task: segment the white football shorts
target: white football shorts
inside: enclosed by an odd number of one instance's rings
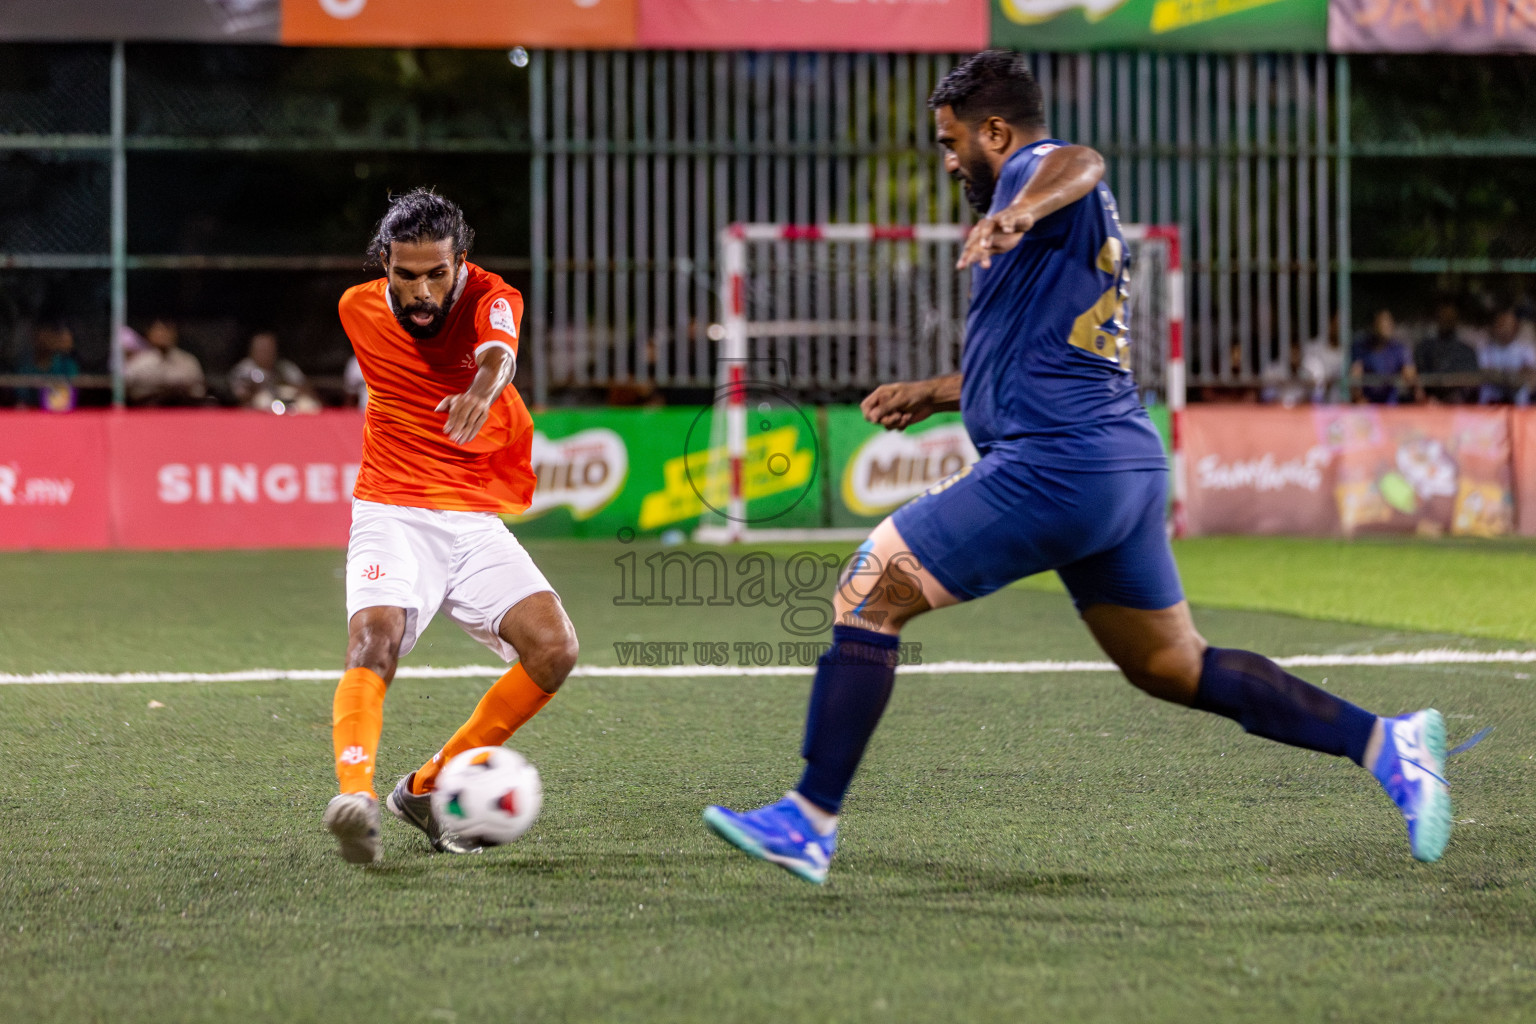
[[[354,498],[346,570],[348,623],[359,610],[373,606],[400,607],[406,610],[405,631],[399,654],[408,654],[439,609],[473,638],[509,663],[517,659],[517,651],[497,634],[500,622],[509,609],[532,594],[554,590],[522,546],[495,513],[448,511],[382,504]]]

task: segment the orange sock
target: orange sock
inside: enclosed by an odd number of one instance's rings
[[[374,795],[373,780],[376,756],[382,730],[383,704],[387,687],[383,679],[370,669],[360,667],[346,671],[336,689],[333,704],[333,742],[340,793],[365,792]]]
[[[497,681],[483,697],[466,723],[460,727],[439,752],[416,772],[411,788],[413,793],[420,795],[430,791],[442,765],[461,752],[478,747],[502,745],[514,732],[542,709],[552,695],[541,689],[518,663]]]

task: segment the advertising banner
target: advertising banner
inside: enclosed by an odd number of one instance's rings
[[[272,43],[278,40],[280,0],[0,0],[0,41],[93,41],[135,40]]]
[[[1522,536],[1536,536],[1536,409],[1519,409],[1509,410],[1510,425],[1511,461],[1515,486],[1516,530]]]
[[[636,0],[282,0],[281,39],[284,44],[335,46],[397,46],[495,48],[511,46],[578,48],[632,48],[636,41]]]
[[[1204,51],[1322,51],[1327,40],[1328,0],[993,0],[991,45],[1023,51],[1073,51],[1117,49]]]
[[[111,454],[109,474],[115,544],[141,550],[345,546],[350,524],[350,501],[361,452],[363,417],[349,410],[288,417],[218,410],[147,410],[109,415]]]
[[[1536,0],[1332,0],[1329,13],[1328,46],[1334,52],[1448,52],[1471,53],[1536,53]]]
[[[899,433],[868,423],[856,406],[828,407],[827,411],[827,445],[833,497],[829,525],[837,527],[872,526],[903,504],[978,459],[958,413],[939,413]]]
[[[723,431],[710,407],[674,407],[647,409],[547,410],[536,415],[533,460],[539,482],[529,512],[506,520],[516,533],[529,536],[629,537],[692,530],[710,508],[725,512],[729,474]],[[749,526],[806,529],[823,524],[825,467],[816,412],[780,402],[752,412],[742,477]]]
[[[988,36],[988,0],[639,0],[639,42],[642,47],[664,49],[780,49],[853,51],[965,52],[986,48]]]
[[[1352,535],[1373,532],[1496,537],[1514,530],[1514,501],[1509,416],[1504,410],[1347,406],[1289,410],[1195,406],[1187,412],[1188,520],[1190,534],[1249,534]]]
[[[107,480],[108,454],[106,417],[99,414],[54,414],[38,412],[0,412],[0,550],[56,549],[101,549],[110,544]]]

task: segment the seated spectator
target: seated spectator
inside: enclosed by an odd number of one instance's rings
[[[131,405],[158,406],[201,404],[207,395],[203,370],[196,357],[178,347],[179,333],[173,321],[158,317],[143,334],[150,347],[134,353],[125,359],[124,374],[127,400]]]
[[[46,320],[35,325],[33,333],[33,349],[30,355],[23,354],[16,367],[17,372],[23,374],[43,374],[73,377],[79,374],[80,368],[74,353],[74,337],[70,326],[62,320]],[[47,386],[22,388],[18,392],[19,405],[56,412],[72,411],[76,404],[76,390],[67,382]]]
[[[1510,403],[1525,405],[1529,403],[1531,391],[1529,376],[1536,367],[1536,343],[1528,328],[1523,328],[1514,308],[1504,308],[1496,314],[1487,339],[1478,354],[1481,370],[1497,378],[1484,384],[1478,399],[1485,403]]]
[[[1419,397],[1417,374],[1410,349],[1396,334],[1396,322],[1390,310],[1380,309],[1374,315],[1371,328],[1359,333],[1354,340],[1350,372],[1356,399],[1376,404],[1395,404],[1402,400],[1405,387],[1409,402]],[[1365,384],[1364,377],[1397,378],[1388,382],[1377,380]]]
[[[360,412],[366,412],[368,401],[368,391],[366,382],[362,374],[357,358],[354,354],[348,361],[344,369],[343,382],[346,405],[355,404]]]
[[[238,404],[242,407],[278,413],[292,412],[317,412],[320,404],[299,366],[290,361],[279,358],[277,336],[272,332],[264,331],[254,334],[249,342],[248,355],[231,370],[229,378],[230,388]]]
[[[1342,397],[1342,382],[1344,374],[1344,355],[1340,337],[1338,315],[1336,311],[1330,318],[1327,332],[1303,344],[1300,350],[1300,361],[1297,371],[1297,377],[1309,387],[1312,402],[1319,403]]]
[[[1420,342],[1415,351],[1414,361],[1418,374],[1475,374],[1479,369],[1478,353],[1464,338],[1459,323],[1458,311],[1454,303],[1442,302],[1437,308],[1435,329]],[[1474,385],[1461,384],[1457,385],[1431,384],[1424,387],[1425,396],[1434,401],[1462,404],[1474,401],[1478,390]]]

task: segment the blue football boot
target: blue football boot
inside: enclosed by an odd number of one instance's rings
[[[1452,807],[1448,784],[1445,779],[1446,729],[1441,713],[1433,709],[1382,720],[1384,741],[1371,771],[1397,805],[1405,819],[1413,857],[1424,862],[1434,862],[1441,857],[1448,843],[1452,825]]]
[[[724,807],[711,805],[704,810],[703,817],[708,827],[723,839],[753,857],[779,865],[803,880],[819,885],[825,882],[830,861],[836,847],[836,831],[824,836],[818,833],[792,798],[787,796],[778,802],[740,814]]]

